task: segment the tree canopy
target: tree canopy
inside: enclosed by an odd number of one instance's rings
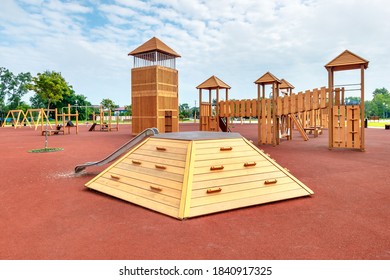
[[[28,92],[28,85],[31,81],[32,77],[29,72],[25,73],[20,73],[15,75],[9,70],[3,67],[0,67],[0,108],[8,107],[7,109],[9,110],[22,108],[28,106],[22,101],[22,97]]]
[[[64,96],[70,95],[72,88],[65,80],[60,73],[52,71],[46,71],[43,73],[38,73],[37,76],[32,78],[32,82],[29,86],[29,89],[34,91],[42,100],[46,100],[49,109],[50,103],[56,103],[63,100]]]
[[[107,109],[112,111],[116,108],[119,107],[110,99],[106,98],[101,101],[101,104],[104,109]]]
[[[365,104],[365,113],[368,117],[371,116],[378,116],[382,118],[385,118],[390,116],[390,95],[389,91],[385,88],[380,88],[382,89],[376,89],[373,93],[374,98],[370,101],[366,101]]]
[[[46,71],[43,73],[38,73],[37,76],[32,78],[32,83],[28,85],[29,89],[34,91],[41,99],[46,100],[47,104],[47,116],[49,113],[50,103],[55,103],[63,100],[64,96],[70,95],[72,89],[61,75],[60,73],[52,71]],[[45,149],[49,148],[48,147],[48,135],[46,130],[45,137]],[[46,128],[48,125],[48,118],[46,121]]]

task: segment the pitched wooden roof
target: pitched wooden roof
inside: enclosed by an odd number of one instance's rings
[[[353,53],[348,50],[346,50],[343,52],[327,64],[325,66],[327,69],[332,68],[334,71],[345,70],[359,69],[363,64],[365,69],[369,66],[368,65],[369,61],[366,60]]]
[[[258,84],[271,84],[276,82],[277,83],[281,84],[281,81],[272,74],[269,72],[267,72],[253,83]]]
[[[198,89],[218,89],[222,88],[228,89],[232,88],[217,77],[213,75],[205,81],[196,87]]]
[[[295,87],[289,83],[289,82],[284,79],[279,80],[281,81],[281,83],[279,87],[281,89],[294,89]]]
[[[155,37],[154,37],[149,40],[129,53],[128,55],[135,55],[153,51],[158,51],[162,53],[169,54],[176,57],[180,57],[180,55],[178,54],[172,49],[164,43],[159,39]]]

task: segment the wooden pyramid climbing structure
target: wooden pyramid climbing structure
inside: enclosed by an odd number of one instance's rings
[[[309,195],[314,194],[310,189],[246,139],[237,133],[209,132],[180,132],[176,133],[158,134],[146,139],[103,172],[87,183],[86,187],[91,188],[176,218],[181,219],[232,209]]]

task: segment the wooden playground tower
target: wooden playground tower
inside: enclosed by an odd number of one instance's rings
[[[280,121],[275,111],[276,107],[276,101],[279,96],[279,88],[281,81],[268,71],[254,82],[257,86],[258,95],[256,101],[261,102],[259,111],[257,109],[258,115],[258,140],[259,144],[271,144],[275,145],[279,144],[280,140],[279,134],[280,126]],[[266,98],[265,92],[266,90],[266,85],[270,85],[272,90],[270,98]]]
[[[228,131],[229,122],[228,118],[220,116],[219,108],[220,107],[216,105],[220,103],[220,89],[225,89],[225,100],[228,100],[228,91],[231,87],[225,83],[217,77],[213,75],[202,83],[196,87],[199,91],[200,117],[200,131],[219,131],[219,127],[224,132]],[[205,101],[203,98],[203,90],[208,90],[208,97]],[[213,91],[215,91],[215,99],[213,99]],[[213,100],[215,100],[215,104],[213,104]]]
[[[309,139],[307,133],[313,133],[316,138],[324,128],[329,128],[329,148],[348,148],[364,150],[364,71],[368,66],[368,61],[346,50],[326,65],[329,77],[328,88],[323,87],[295,94],[292,92],[293,86],[285,80],[279,79],[269,72],[265,74],[255,81],[258,94],[257,99],[247,100],[228,100],[227,88],[231,89],[227,84],[219,85],[215,82],[213,86],[209,85],[212,77],[197,87],[200,91],[200,130],[207,131],[228,131],[229,117],[258,117],[258,144],[267,144],[278,145],[281,138],[286,137],[288,141],[292,139],[292,127],[296,128],[305,141]],[[349,84],[334,86],[334,71],[361,69],[361,82],[353,85],[360,85],[360,105],[344,105],[345,88],[340,86],[347,86]],[[220,102],[217,95],[215,110],[212,106],[211,89],[226,88],[226,100]],[[202,102],[202,96],[201,89],[209,89],[209,102]],[[266,86],[271,86],[271,92],[269,97],[265,95]],[[226,118],[226,129],[220,120]],[[221,81],[213,76],[214,81]],[[279,92],[283,92],[282,97]]]
[[[131,88],[132,110],[132,134],[135,135],[148,128],[155,127],[161,132],[177,132],[179,129],[178,106],[178,72],[176,69],[176,58],[181,56],[156,37],[149,40],[128,54],[134,56],[134,65],[131,71]]]
[[[364,127],[363,123],[364,121],[364,70],[368,68],[368,61],[347,50],[346,50],[327,64],[325,66],[328,72],[328,88],[330,89],[335,93],[329,95],[329,104],[328,108],[329,112],[329,149],[336,148],[350,148],[365,150]],[[360,87],[356,90],[360,91],[360,105],[345,105],[343,95],[338,92],[335,88],[334,81],[334,72],[339,71],[345,71],[348,70],[360,70],[360,83],[353,84]]]

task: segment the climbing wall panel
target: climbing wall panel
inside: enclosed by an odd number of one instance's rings
[[[197,155],[194,164],[194,173],[192,186],[190,216],[196,216],[231,209],[274,201],[311,194],[312,192],[295,178],[288,174],[288,172],[277,164],[270,158],[246,140],[242,138],[227,142],[223,140],[211,141],[198,141],[194,143],[195,154]]]
[[[311,195],[313,192],[297,179],[247,140],[236,133],[206,132],[180,132],[154,135],[140,144],[92,180],[86,184],[87,187],[162,213],[180,219],[264,203],[297,197]]]
[[[272,104],[272,100],[270,99],[262,99],[260,105],[261,103],[261,110],[260,108],[261,115],[259,123],[258,144],[274,144],[273,125]]]
[[[135,150],[131,151],[115,164],[100,175],[97,179],[86,184],[90,188],[98,190],[111,195],[165,214],[176,217],[179,216],[179,209],[187,154],[188,142],[178,141],[166,141],[159,139],[150,138]]]
[[[361,128],[360,106],[346,106],[335,106],[332,108],[333,126],[333,147],[346,148],[354,148],[359,149],[361,144],[360,134]]]

